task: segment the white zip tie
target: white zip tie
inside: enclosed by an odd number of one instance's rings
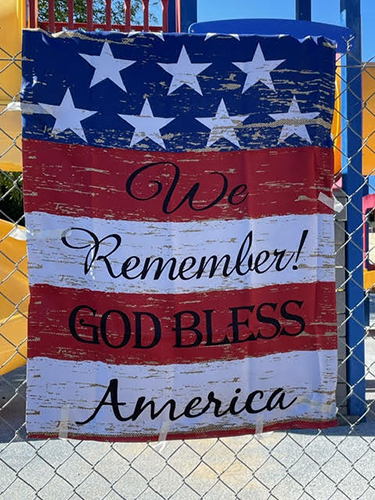
[[[334,199],[328,196],[322,192],[320,192],[318,197],[318,201],[322,202],[324,204],[330,208],[330,209],[334,210]]]
[[[49,114],[41,105],[37,104],[33,104],[23,103],[15,101],[13,101],[6,106],[5,111],[20,111],[24,114]]]
[[[255,428],[255,434],[256,436],[261,434],[263,433],[264,421],[263,416],[259,414],[256,419]]]
[[[14,227],[7,237],[9,237],[19,241],[26,241],[27,237],[27,231],[18,227]]]
[[[63,439],[67,439],[68,435],[69,425],[69,417],[70,407],[69,405],[65,405],[61,407],[60,417],[60,421],[58,429],[58,434],[59,438]]]
[[[339,213],[343,210],[344,206],[333,194],[332,198],[321,192],[320,191],[318,198],[319,201],[323,203],[337,213]]]

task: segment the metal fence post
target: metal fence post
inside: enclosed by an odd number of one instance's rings
[[[311,0],[295,0],[296,20],[312,21],[311,20]]]
[[[347,159],[347,167],[343,175],[343,187],[348,197],[347,216],[347,226],[348,240],[346,255],[346,268],[349,278],[346,285],[347,339],[348,352],[349,356],[347,363],[347,381],[350,392],[348,400],[348,415],[362,415],[366,410],[365,394],[364,325],[365,321],[363,276],[363,270],[362,197],[367,194],[362,172],[362,120],[361,33],[360,0],[340,0],[340,11],[343,24],[352,29],[356,36],[350,53],[346,57],[346,70],[343,77],[346,82],[346,91],[343,96],[343,111],[346,118],[344,140],[344,149]]]
[[[190,25],[193,23],[197,22],[197,0],[181,0],[181,32],[187,32]]]
[[[176,32],[176,2],[181,0],[169,0],[168,5],[168,32],[172,33]]]

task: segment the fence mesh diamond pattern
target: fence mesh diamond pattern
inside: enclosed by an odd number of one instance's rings
[[[26,383],[25,356],[27,303],[28,299],[27,286],[25,233],[22,229],[22,173],[9,171],[9,153],[20,151],[19,133],[12,135],[8,120],[14,106],[5,105],[18,102],[18,94],[10,94],[6,88],[0,88],[2,103],[0,114],[0,163],[4,168],[0,173],[0,343],[1,350],[0,379],[0,498],[5,499],[71,499],[182,499],[296,499],[373,499],[375,494],[375,421],[372,406],[375,395],[375,342],[371,323],[372,295],[369,291],[363,293],[357,305],[349,308],[345,297],[348,284],[357,279],[356,271],[362,272],[362,261],[353,270],[346,267],[346,255],[351,245],[356,245],[354,235],[369,226],[369,248],[363,259],[372,261],[371,230],[374,226],[372,212],[352,231],[348,230],[347,218],[351,208],[360,212],[362,207],[354,206],[356,193],[362,195],[371,184],[371,175],[361,176],[361,184],[355,193],[346,193],[338,174],[334,187],[336,202],[336,229],[337,313],[339,332],[339,356],[337,400],[339,427],[329,430],[278,432],[231,438],[162,442],[151,444],[131,444],[84,442],[73,440],[27,440],[25,432],[25,389]],[[338,61],[337,80],[338,84],[337,103],[343,102],[346,93],[353,92],[353,82],[348,79],[347,66],[361,68],[363,77],[374,79],[371,63],[363,65],[352,57],[342,58]],[[345,107],[338,103],[339,123],[335,147],[342,153],[338,157],[343,171],[353,168],[353,156],[346,155],[340,136],[348,132],[361,136],[351,119],[347,119]],[[370,307],[370,323],[359,324],[363,335],[353,344],[347,342],[347,324],[363,304]],[[12,55],[1,49],[1,72],[10,71],[20,72],[20,54]],[[373,114],[371,101],[375,98],[375,90],[363,96],[357,95],[358,111]],[[363,376],[353,383],[349,383],[348,372],[352,356],[362,366]],[[373,154],[372,141],[375,131],[368,130],[356,154]],[[348,411],[348,403],[352,397],[361,398],[363,412],[355,417]],[[356,387],[365,383],[366,398],[357,395]],[[363,350],[365,354],[364,361],[360,354]]]

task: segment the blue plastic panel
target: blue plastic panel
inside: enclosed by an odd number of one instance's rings
[[[288,34],[296,38],[303,38],[307,36],[323,36],[329,39],[336,41],[338,46],[338,52],[342,53],[347,52],[347,41],[353,37],[353,32],[348,28],[340,26],[306,21],[289,20],[281,19],[235,19],[231,20],[220,20],[194,23],[189,28],[189,33],[203,33],[212,32],[226,34],[232,33],[245,34],[273,35]]]

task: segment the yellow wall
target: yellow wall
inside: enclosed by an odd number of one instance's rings
[[[362,79],[363,83],[363,99],[364,103],[363,116],[363,136],[364,140],[363,159],[363,175],[375,175],[375,63],[366,63],[364,66]]]
[[[27,274],[26,239],[26,233],[25,228],[0,220],[0,376],[26,363],[27,316],[29,297],[29,290]]]
[[[18,171],[22,169],[22,164],[21,151],[14,146],[14,142],[21,149],[21,115],[20,111],[5,111],[6,107],[14,96],[18,96],[21,86],[21,51],[22,29],[25,25],[25,17],[24,0],[0,0],[0,168],[4,170],[11,170]]]
[[[342,165],[341,155],[342,143],[342,136],[340,132],[341,124],[341,119],[339,111],[340,109],[340,105],[339,98],[341,90],[341,78],[336,76],[335,87],[335,108],[333,116],[332,129],[332,136],[334,140],[334,146],[335,144],[334,153],[334,173],[337,174],[341,171]]]

